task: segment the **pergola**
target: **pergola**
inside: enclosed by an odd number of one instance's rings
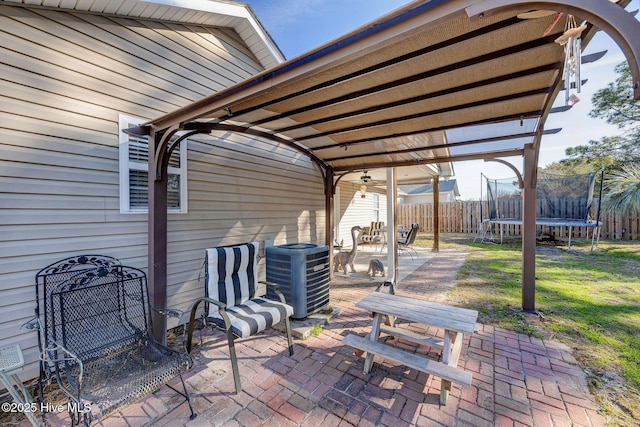
[[[587,22],[580,39],[584,47],[600,28],[616,41],[629,61],[634,83],[634,98],[640,100],[640,23],[624,8],[629,0],[560,0],[538,1],[512,0],[418,0],[345,36],[263,72],[236,85],[143,124],[131,131],[149,136],[149,280],[152,305],[166,306],[167,224],[166,198],[168,157],[177,143],[190,135],[224,131],[264,138],[295,148],[312,160],[324,176],[327,218],[326,243],[333,243],[333,196],[336,183],[343,174],[356,171],[411,166],[431,165],[435,175],[440,165],[455,161],[520,156],[523,160],[522,309],[535,311],[535,191],[538,156],[545,123],[557,95],[564,89],[565,48],[554,41],[563,34],[569,14],[579,23]],[[181,138],[170,141],[176,132],[183,132]]]

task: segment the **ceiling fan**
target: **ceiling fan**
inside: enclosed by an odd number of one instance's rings
[[[362,176],[360,178],[360,183],[363,184],[375,185],[379,185],[384,183],[384,181],[377,180],[371,177],[373,176],[369,175],[367,170],[363,170],[362,172]]]
[[[366,195],[367,185],[375,185],[379,183],[379,182],[375,180],[369,175],[367,170],[363,170],[363,174],[360,178],[360,181],[361,185],[360,186],[361,198],[366,198]]]

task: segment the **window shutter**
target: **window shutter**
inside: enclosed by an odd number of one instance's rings
[[[133,127],[144,120],[120,115],[119,121],[120,129],[120,158],[121,212],[140,212],[148,209],[148,164],[149,154],[148,137],[144,136],[129,135],[122,131],[126,128]],[[187,141],[183,141],[174,148],[169,159],[168,170],[167,208],[172,211],[186,211],[186,192],[187,182],[186,159],[181,158],[186,155],[186,150],[181,147]],[[180,135],[176,135],[172,140],[177,139]]]

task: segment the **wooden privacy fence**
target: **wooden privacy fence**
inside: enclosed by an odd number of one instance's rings
[[[488,217],[487,203],[478,201],[461,201],[457,202],[439,203],[440,233],[476,233],[481,220]],[[625,240],[640,240],[640,212],[630,215],[624,215],[602,211],[600,215],[600,220],[603,224],[600,233],[600,238],[604,239]],[[404,204],[398,205],[397,215],[399,224],[408,225],[415,222],[420,223],[420,231],[433,232],[433,203],[423,204]],[[498,211],[502,213],[501,217],[508,217],[517,218],[521,217],[521,199],[508,199],[500,201]],[[568,237],[568,227],[539,227],[544,233],[559,237]],[[573,226],[572,238],[585,238],[591,236],[591,229]],[[554,202],[566,207],[569,212],[577,205],[583,202],[570,199],[558,199]],[[521,235],[521,225],[505,226],[504,231],[506,235]],[[596,200],[593,205],[598,205]]]

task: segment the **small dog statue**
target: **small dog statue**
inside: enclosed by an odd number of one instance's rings
[[[374,258],[369,261],[369,265],[367,273],[369,275],[374,278],[378,272],[382,276],[384,276],[384,266],[381,260]]]

